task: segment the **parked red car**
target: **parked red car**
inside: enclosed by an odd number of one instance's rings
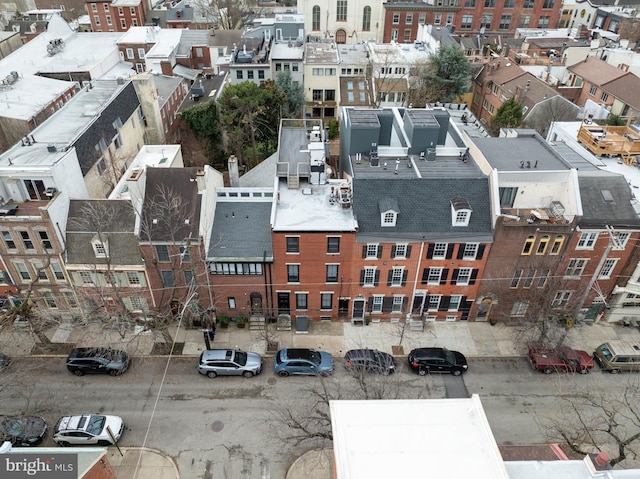
[[[594,360],[586,351],[576,350],[566,346],[556,349],[541,349],[529,348],[528,357],[533,368],[547,374],[557,371],[579,372],[584,375],[594,368]]]

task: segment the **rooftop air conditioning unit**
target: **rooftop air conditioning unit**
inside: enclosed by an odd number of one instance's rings
[[[55,187],[47,187],[45,191],[45,196],[49,197],[53,197],[56,194],[57,190]]]

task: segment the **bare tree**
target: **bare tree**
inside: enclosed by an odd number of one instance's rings
[[[551,123],[563,121],[575,121],[579,114],[580,109],[574,104],[559,95],[547,99],[534,106],[528,113],[523,122],[526,127],[535,129],[543,138],[546,138]]]
[[[560,347],[567,333],[567,319],[573,317],[574,304],[556,300],[556,294],[561,291],[574,290],[575,284],[570,278],[556,273],[558,266],[554,261],[534,258],[530,262],[517,265],[514,270],[505,271],[496,275],[500,279],[491,281],[492,287],[491,292],[499,301],[491,307],[491,318],[503,318],[513,324],[514,340],[516,344],[540,348]]]
[[[294,397],[279,403],[271,412],[270,421],[282,426],[274,430],[274,434],[293,447],[307,446],[324,447],[333,439],[329,403],[334,400],[359,400],[398,399],[402,398],[411,399],[427,398],[433,396],[435,387],[430,377],[415,377],[415,388],[410,388],[406,379],[399,374],[391,375],[376,374],[362,370],[353,370],[348,375],[349,381],[339,382],[331,378],[319,378],[310,386],[300,391],[300,397],[305,397],[304,402]]]
[[[562,413],[553,417],[547,417],[540,420],[551,441],[559,441],[565,444],[575,453],[583,455],[606,449],[610,456],[610,465],[620,464],[628,458],[637,459],[640,455],[640,390],[637,385],[628,383],[621,393],[617,389],[614,394],[608,389],[597,393],[591,388],[579,387],[570,394],[559,395]]]
[[[234,30],[242,28],[249,20],[257,5],[257,0],[213,0],[209,1],[205,0],[196,0],[195,5],[205,19],[210,23],[223,30]]]
[[[12,304],[0,317],[0,328],[4,326],[13,326],[16,320],[24,322],[33,336],[42,344],[50,344],[51,341],[45,332],[57,321],[48,312],[47,308],[43,309],[37,307],[37,302],[42,298],[37,298],[35,294],[34,289],[41,279],[41,273],[49,268],[51,262],[51,258],[48,254],[36,268],[36,275],[25,285],[20,285],[16,286],[17,292]]]

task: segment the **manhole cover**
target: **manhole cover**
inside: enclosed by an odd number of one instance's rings
[[[277,384],[275,383],[277,382],[276,378],[269,378],[268,380],[268,384],[271,385]]]
[[[218,432],[222,431],[224,427],[224,423],[221,421],[216,421],[212,423],[211,427],[214,432]]]

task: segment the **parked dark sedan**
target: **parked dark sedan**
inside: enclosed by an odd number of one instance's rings
[[[126,352],[109,348],[97,347],[92,348],[77,348],[71,351],[66,363],[68,370],[78,376],[86,374],[104,373],[112,376],[116,376],[125,372],[128,368],[130,364],[130,359]]]
[[[382,374],[387,374],[394,373],[396,369],[396,363],[394,358],[390,354],[373,349],[354,349],[347,352],[345,356],[345,365],[347,369],[358,371],[364,371]]]
[[[44,419],[37,416],[17,416],[15,417],[2,417],[0,423],[0,442],[5,441],[10,441],[15,446],[33,446],[42,442],[46,434],[48,427]]]
[[[435,347],[429,347],[427,348],[417,348],[411,351],[408,356],[408,361],[409,367],[420,375],[425,375],[431,373],[450,373],[455,376],[460,375],[468,369],[467,361],[464,355],[457,351],[451,351],[445,348]]]

